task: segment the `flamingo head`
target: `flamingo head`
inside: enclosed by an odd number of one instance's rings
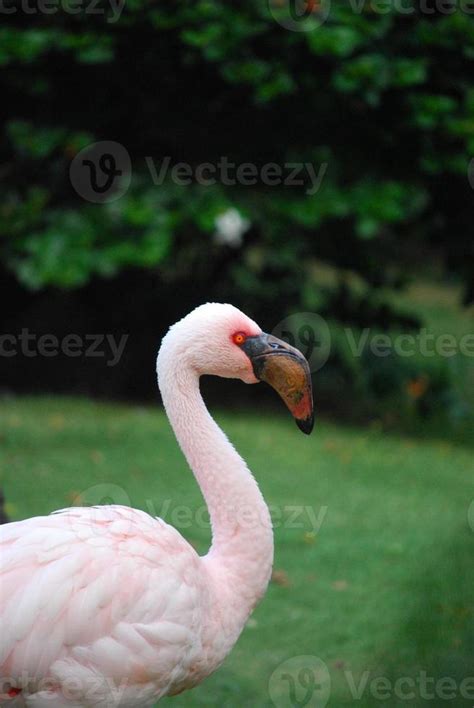
[[[235,307],[228,304],[208,303],[198,307],[172,327],[163,341],[162,349],[169,349],[165,344],[170,337],[174,343],[173,356],[182,365],[188,365],[200,375],[215,375],[227,378],[237,378],[247,383],[267,382],[276,390],[292,414],[299,428],[308,435],[312,431],[314,419],[311,376],[308,363],[300,351],[272,335],[264,333],[256,323]]]

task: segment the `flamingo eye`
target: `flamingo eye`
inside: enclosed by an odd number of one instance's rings
[[[245,341],[247,337],[247,335],[243,332],[238,332],[233,335],[233,342],[238,345],[242,345]]]

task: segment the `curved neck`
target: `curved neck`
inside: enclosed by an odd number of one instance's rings
[[[162,356],[161,352],[158,362],[159,385],[165,409],[180,446],[198,482],[209,511],[212,531],[212,543],[210,551],[203,560],[219,587],[219,595],[225,595],[228,603],[238,594],[238,606],[244,621],[265,591],[270,577],[273,560],[273,535],[269,511],[256,482],[243,460],[207,411],[199,389],[199,377],[196,372],[179,364],[174,356]]]

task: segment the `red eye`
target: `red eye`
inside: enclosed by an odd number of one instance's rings
[[[233,335],[233,342],[238,345],[242,345],[245,341],[247,337],[245,333],[243,332],[238,332]]]

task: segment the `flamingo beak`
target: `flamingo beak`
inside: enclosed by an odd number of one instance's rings
[[[251,361],[256,378],[266,382],[274,388],[283,400],[293,416],[299,428],[306,434],[310,434],[313,428],[314,416],[311,375],[307,360],[298,349],[271,335],[264,333],[256,336],[248,337],[241,347]]]

